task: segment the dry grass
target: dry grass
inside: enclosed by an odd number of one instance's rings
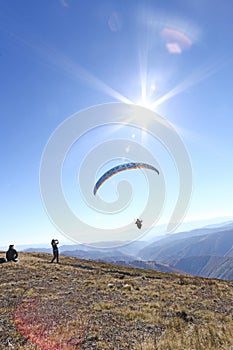
[[[233,282],[176,275],[151,271],[135,269],[65,257],[61,257],[61,264],[49,264],[50,258],[47,254],[31,253],[20,253],[20,264],[8,263],[0,265],[0,349],[63,350],[77,349],[88,350],[113,349],[128,350],[233,350]]]

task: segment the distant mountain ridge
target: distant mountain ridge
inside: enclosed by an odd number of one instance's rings
[[[148,261],[157,261],[165,263],[178,268],[190,274],[198,276],[233,280],[233,222],[228,222],[228,223],[211,227],[208,227],[165,237],[158,241],[149,245],[141,250],[139,253],[139,257],[143,260]]]
[[[65,245],[60,247],[60,254],[85,259],[123,264],[123,265],[153,269],[161,271],[180,273],[186,273],[198,276],[225,279],[233,279],[233,221],[229,221],[220,225],[220,224],[208,226],[190,231],[164,235],[159,240],[157,236],[154,242],[148,243],[144,241],[138,241],[110,248],[99,248],[81,244],[73,245]],[[28,252],[42,252],[51,253],[51,248],[31,248],[24,250]]]
[[[174,264],[175,263],[182,258],[194,256],[227,256],[225,255],[233,256],[232,245],[233,247],[233,228],[225,231],[211,232],[199,235],[200,234],[192,234],[180,237],[167,238],[161,240],[144,248],[139,252],[140,256],[143,260],[148,260],[152,261],[156,259],[170,264]]]
[[[156,270],[162,272],[168,272],[178,274],[187,274],[187,273],[177,267],[171,266],[170,265],[159,262],[151,261],[141,261],[136,260],[132,261],[115,261],[115,264],[123,266],[145,269],[150,270]]]
[[[233,257],[205,256],[200,256],[198,257],[192,257],[186,258],[179,260],[175,267],[184,269],[188,273],[192,275],[210,278],[215,278],[229,280],[233,280]]]

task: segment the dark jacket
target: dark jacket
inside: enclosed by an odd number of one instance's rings
[[[6,257],[7,261],[15,261],[18,257],[18,253],[13,247],[9,247],[8,251],[6,253]]]
[[[51,243],[53,250],[54,251],[58,251],[57,243],[58,244],[59,244],[58,240],[54,239],[52,239]]]

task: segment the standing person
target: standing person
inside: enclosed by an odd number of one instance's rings
[[[15,248],[14,250],[14,245],[9,245],[9,248],[7,252],[6,253],[6,259],[7,261],[11,261],[18,262],[18,252],[17,252]]]
[[[59,251],[57,246],[59,243],[60,242],[56,239],[52,239],[51,243],[53,251],[53,260],[52,258],[51,263],[53,263],[56,258],[57,263],[59,263]]]

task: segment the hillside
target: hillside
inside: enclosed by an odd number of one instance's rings
[[[179,268],[183,268],[187,273],[198,276],[214,278],[218,277],[217,278],[229,280],[233,280],[233,257],[205,256],[191,257],[182,259],[177,262],[176,267]]]
[[[20,260],[19,264],[11,263],[0,264],[0,305],[1,309],[0,326],[0,339],[1,349],[44,349],[48,350],[61,349],[75,349],[92,350],[96,349],[147,350],[189,349],[208,350],[230,349],[233,342],[232,330],[233,326],[232,314],[233,310],[233,282],[178,275],[82,260],[70,257],[62,256],[60,264],[49,264],[51,255],[40,253],[20,253]]]
[[[187,273],[199,276],[223,279],[233,279],[232,269],[233,265],[233,232],[232,223],[222,227],[202,229],[173,235],[166,237],[155,243],[153,243],[144,248],[139,252],[139,256],[142,260],[149,261],[154,261],[167,264],[180,269]]]
[[[162,272],[167,272],[179,274],[185,274],[187,273],[183,271],[177,267],[175,267],[165,264],[157,262],[152,261],[150,262],[134,260],[132,261],[114,261],[114,265],[115,264],[126,266],[139,268],[143,269],[154,270]]]
[[[231,254],[231,249],[233,245],[233,228],[227,230],[202,234],[198,234],[198,229],[196,236],[191,230],[190,234],[187,233],[184,235],[179,234],[169,237],[163,239],[146,247],[139,252],[140,257],[144,260],[155,260],[164,262],[173,265],[180,259],[189,257],[194,256],[225,256]]]
[[[11,263],[0,264],[0,296],[1,300],[0,335],[1,349],[44,349],[48,350],[63,349],[82,349],[86,350],[103,349],[140,350],[193,349],[230,350],[233,339],[232,329],[233,325],[232,315],[233,309],[233,282],[178,275],[126,267],[62,256],[60,264],[49,264],[51,255],[40,253],[20,253],[20,260],[19,264]]]
[[[225,222],[188,231],[172,234],[168,234],[154,237],[152,241],[118,242],[114,242],[116,246],[109,246],[109,242],[100,242],[94,245],[77,244],[67,245],[62,245],[58,248],[61,254],[82,259],[100,261],[110,263],[114,263],[127,266],[154,269],[163,272],[186,273],[202,277],[208,277],[222,279],[233,279],[232,271],[233,261],[233,221]],[[26,252],[37,252],[50,253],[52,248],[32,247],[27,247]]]

